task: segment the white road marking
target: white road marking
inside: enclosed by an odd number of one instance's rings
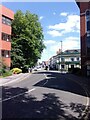
[[[89,106],[89,97],[87,97],[87,102],[86,106]]]
[[[46,83],[47,85],[48,79],[48,78],[46,74],[44,74],[44,75],[46,79],[46,81],[43,85],[43,87]]]
[[[9,98],[7,98],[1,101],[0,102],[4,102],[12,99],[20,96],[26,93],[29,93],[35,90],[37,88],[32,88],[34,89],[31,89],[25,92],[19,94],[11,97]]]

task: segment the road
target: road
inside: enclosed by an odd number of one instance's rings
[[[72,80],[70,80],[67,78],[66,78],[64,74],[61,74],[57,72],[49,71],[42,71],[31,74],[26,78],[24,80],[22,79],[19,81],[13,82],[9,84],[2,87],[2,118],[35,118],[35,120],[38,118],[44,119],[47,120],[45,118],[49,119],[53,118],[56,120],[78,120],[81,116],[85,109],[86,109],[87,99],[86,93],[82,86]]]

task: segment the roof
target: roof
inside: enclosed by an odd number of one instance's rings
[[[59,55],[61,56],[61,54],[63,58],[63,56],[66,57],[64,56],[68,57],[66,56],[70,57],[75,56],[80,56],[80,49],[74,49],[70,50],[65,50],[64,52],[60,52],[60,53],[56,55],[51,57],[49,60],[51,60]]]
[[[80,49],[73,49],[71,50],[67,50],[63,52],[65,53],[80,53]]]

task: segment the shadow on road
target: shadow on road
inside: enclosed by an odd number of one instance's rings
[[[85,91],[81,85],[77,84],[77,82],[73,82],[75,81],[69,79],[65,77],[65,73],[61,73],[51,72],[45,72],[46,75],[47,73],[47,79],[41,80],[43,81],[38,82],[35,84],[33,85],[35,86],[44,87],[56,89],[65,91],[80,95],[84,96],[88,96],[87,95]],[[44,72],[37,72],[39,73],[35,73],[38,74],[44,74]]]
[[[56,93],[43,94],[43,96],[42,100],[38,101],[36,97],[24,92],[26,92],[29,89],[25,88],[21,88],[17,87],[12,88],[8,87],[3,87],[2,90],[3,94],[2,92],[3,101],[4,100],[7,98],[7,99],[14,96],[18,94],[24,93],[24,94],[20,95],[22,96],[15,97],[9,100],[7,100],[3,102],[2,103],[2,115],[3,119],[2,120],[6,119],[7,118],[29,118],[31,120],[33,117],[36,120],[39,118],[39,120],[41,119],[42,120],[52,119],[53,118],[55,120],[78,120],[78,118],[77,118],[71,114],[66,112],[65,109],[69,109],[73,111],[74,113],[78,114],[78,117],[81,117],[81,114],[85,107],[86,106],[84,106],[80,104],[72,103],[71,102],[69,106],[66,105],[61,101],[59,99],[55,94]]]

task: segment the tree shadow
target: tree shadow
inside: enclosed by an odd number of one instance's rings
[[[34,74],[40,74],[44,73],[42,74],[46,73],[47,74],[47,78],[38,82],[32,86],[35,86],[44,87],[51,88],[61,90],[69,92],[80,95],[85,96],[87,96],[85,91],[81,85],[79,84],[76,83],[78,82],[75,82],[66,78],[65,76],[64,78],[65,73],[61,73],[51,72],[39,72]]]
[[[86,106],[80,105],[82,104],[71,103],[68,106],[60,100],[61,99],[57,97],[55,93],[49,93],[47,94],[43,93],[43,97],[42,100],[39,100],[34,96],[29,93],[27,93],[28,89],[27,88],[23,88],[15,87],[14,88],[8,87],[3,87],[2,93],[3,97],[2,101],[2,120],[10,118],[12,119],[14,118],[18,119],[19,118],[23,118],[36,119],[34,120],[40,119],[45,120],[49,119],[60,120],[77,120],[81,117],[81,113],[85,107]],[[64,110],[67,109],[72,110],[74,113],[75,115],[77,112],[78,116],[78,117],[69,113]],[[19,95],[18,97],[17,95],[18,93]],[[15,96],[16,94],[16,97],[13,96]]]

